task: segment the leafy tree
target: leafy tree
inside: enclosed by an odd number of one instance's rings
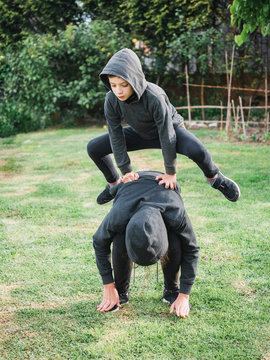
[[[210,19],[209,20],[210,25],[214,28],[216,28],[221,25],[229,25],[230,23],[230,15],[229,6],[231,2],[231,0],[212,0],[208,2],[210,3],[209,4],[211,11],[209,15]]]
[[[105,88],[98,76],[102,68],[106,63],[111,55],[123,46],[129,46],[126,34],[107,21],[93,21],[89,25],[83,24],[79,26],[71,25],[56,35],[48,34],[28,36],[23,42],[21,48],[15,53],[11,48],[7,48],[5,55],[0,58],[0,70],[5,69],[5,73],[2,85],[2,100],[0,106],[0,136],[6,136],[19,131],[27,131],[45,127],[55,123],[59,124],[72,125],[98,112],[102,114],[102,107],[104,100]]]
[[[171,61],[174,66],[170,71],[176,72],[175,75],[180,73],[178,71],[184,71],[184,66],[193,59],[196,59],[196,65],[199,69],[200,74],[204,76],[208,73],[213,73],[220,68],[220,64],[223,63],[224,53],[224,40],[221,33],[217,30],[213,28],[208,28],[210,29],[198,31],[189,30],[179,36],[174,36],[172,40],[167,44],[173,54]]]
[[[57,30],[65,29],[66,25],[72,22],[79,20],[81,16],[81,9],[75,0],[0,0],[0,48],[12,43],[15,43],[25,37],[30,33],[56,33]]]
[[[119,27],[122,27],[125,31],[130,33],[132,37],[137,37],[150,45],[150,48],[154,48],[157,55],[162,59],[166,58],[168,49],[167,46],[168,39],[171,39],[173,35],[177,36],[194,27],[194,23],[197,28],[207,27],[212,20],[210,16],[211,12],[211,4],[214,0],[209,1],[203,0],[153,0],[150,5],[148,1],[132,0],[126,1],[118,0],[111,2],[104,0],[82,0],[84,10],[90,14],[91,18],[98,18],[109,19]]]
[[[238,45],[240,45],[247,40],[249,34],[253,33],[259,26],[263,36],[270,35],[270,5],[269,1],[263,0],[234,0],[232,6],[230,6],[231,17],[231,21],[232,25],[237,24],[237,27],[241,29],[241,34],[236,36],[235,39]]]

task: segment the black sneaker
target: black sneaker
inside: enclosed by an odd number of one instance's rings
[[[119,299],[120,305],[124,305],[128,303],[129,301],[129,293],[119,294]],[[107,311],[109,312],[115,312],[119,310],[119,309],[118,305],[113,305],[115,306],[111,309]]]
[[[170,290],[164,290],[163,293],[162,301],[165,303],[169,303],[171,306],[177,298],[179,294],[179,290],[174,291]]]
[[[118,305],[113,305],[115,306],[106,312],[117,312],[119,309]]]
[[[123,293],[119,295],[119,299],[120,305],[124,305],[128,303],[129,301],[129,293]]]
[[[102,205],[111,202],[114,198],[114,197],[110,192],[110,188],[109,184],[107,184],[104,190],[98,195],[97,199],[97,203],[100,205]]]
[[[240,189],[238,185],[232,180],[226,177],[220,172],[219,171],[218,176],[214,182],[211,186],[216,189],[222,192],[225,197],[230,201],[235,202],[240,198]]]

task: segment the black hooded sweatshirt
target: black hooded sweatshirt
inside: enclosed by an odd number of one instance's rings
[[[166,189],[164,186],[158,185],[158,180],[155,180],[156,176],[162,173],[153,171],[139,171],[140,179],[125,184],[121,183],[113,187],[112,191],[115,196],[113,207],[104,219],[96,232],[93,236],[93,244],[95,251],[97,267],[102,278],[103,284],[113,283],[112,269],[110,257],[111,253],[110,246],[116,233],[124,233],[131,217],[140,209],[144,207],[154,211],[159,210],[161,214],[167,229],[175,232],[181,242],[182,252],[181,274],[180,281],[180,293],[189,294],[196,276],[199,253],[199,247],[189,219],[184,207],[182,199],[180,195],[180,186],[175,190]],[[159,227],[158,222],[155,226]]]
[[[159,138],[163,155],[166,173],[171,175],[176,173],[176,137],[174,128],[182,126],[184,121],[182,117],[170,102],[164,90],[155,84],[146,81],[139,58],[132,50],[126,48],[117,52],[109,61],[99,76],[109,91],[106,96],[104,108],[105,117],[107,122],[110,139],[113,152],[117,165],[123,174],[132,171],[132,169],[126,147],[121,123],[124,122],[129,125],[144,139],[152,139]],[[122,101],[117,98],[112,91],[110,85],[107,75],[112,75],[120,77],[130,84],[134,92],[128,100]]]

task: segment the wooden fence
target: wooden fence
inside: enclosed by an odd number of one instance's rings
[[[192,118],[191,113],[192,109],[202,109],[202,120],[197,120],[194,122],[202,122],[208,124],[214,122],[220,124],[221,131],[225,125],[225,127],[227,136],[233,124],[237,133],[239,130],[239,124],[242,128],[244,136],[246,136],[246,125],[258,124],[250,120],[250,116],[251,110],[258,109],[264,109],[265,116],[264,117],[263,126],[266,132],[269,132],[269,111],[270,107],[268,104],[268,95],[270,92],[268,89],[267,75],[267,68],[265,68],[265,85],[264,89],[245,88],[235,87],[232,86],[232,78],[235,46],[233,47],[230,71],[228,69],[228,60],[227,51],[225,54],[226,64],[227,86],[220,86],[200,84],[189,84],[189,77],[187,64],[185,68],[186,76],[186,83],[183,83],[186,87],[187,106],[176,107],[177,110],[188,109],[188,124],[192,125]],[[227,102],[226,107],[220,100],[220,105],[190,105],[190,87],[200,87],[202,92],[204,88],[227,89]],[[251,106],[252,98],[250,97],[248,106],[243,106],[241,96],[239,96],[239,103],[236,105],[232,99],[231,101],[231,90],[254,92],[264,92],[265,102],[264,106]],[[220,109],[220,120],[205,120],[204,109]],[[248,110],[247,120],[244,116],[244,110]],[[226,112],[226,119],[224,119],[224,112]],[[203,96],[201,96],[202,100],[203,104]]]

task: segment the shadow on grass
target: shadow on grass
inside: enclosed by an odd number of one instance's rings
[[[91,294],[92,299],[57,305],[48,303],[40,304],[16,311],[9,323],[6,339],[2,343],[3,359],[80,359],[135,359],[147,353],[151,359],[164,359],[177,358],[178,354],[188,353],[189,358],[209,358],[210,354],[218,357],[226,347],[229,352],[226,358],[231,359],[246,354],[248,359],[255,358],[258,354],[254,343],[256,330],[250,331],[252,323],[259,321],[262,325],[265,320],[262,314],[254,312],[258,306],[256,298],[249,305],[249,320],[241,310],[247,300],[242,295],[237,302],[237,293],[232,297],[224,296],[224,291],[219,293],[211,294],[206,302],[207,294],[194,294],[190,316],[185,319],[178,318],[175,314],[169,315],[170,306],[161,302],[161,296],[157,298],[157,292],[137,294],[131,297],[131,302],[115,313],[100,313],[95,311],[101,295]]]

